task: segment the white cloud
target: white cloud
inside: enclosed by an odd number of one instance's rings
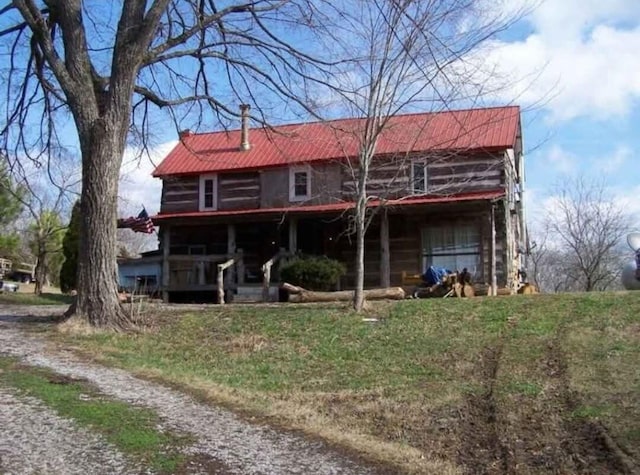
[[[613,190],[614,201],[627,213],[630,215],[632,228],[640,230],[640,185],[635,185],[637,186],[624,188],[625,187],[618,187]]]
[[[595,169],[606,174],[614,174],[623,170],[624,165],[628,163],[629,160],[633,158],[633,152],[630,147],[623,145],[619,145],[613,152],[613,153],[605,157],[599,158],[594,161]]]
[[[527,224],[530,235],[536,235],[540,234],[542,228],[542,224],[545,214],[544,210],[545,206],[543,195],[544,191],[537,188],[529,188],[525,190],[524,199],[525,197],[526,216]]]
[[[551,118],[555,120],[566,120],[585,115],[594,116],[601,119],[626,115],[640,97],[640,32],[640,11],[637,0],[546,0],[526,18],[534,31],[521,41],[509,42],[493,42],[475,58],[485,60],[484,72],[493,71],[497,66],[501,83],[508,77],[510,84],[499,94],[502,100],[519,102],[525,104],[541,104],[551,111]]]
[[[151,174],[155,168],[177,143],[177,141],[170,141],[156,146],[140,157],[138,151],[129,147],[125,152],[121,169],[119,191],[119,206],[123,213],[137,214],[144,205],[150,215],[159,212],[162,183],[160,179],[153,178]]]
[[[553,145],[545,158],[545,161],[560,174],[569,175],[575,175],[579,169],[579,161],[577,156],[561,147],[557,145]]]

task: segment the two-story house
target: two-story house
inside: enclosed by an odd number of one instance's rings
[[[170,301],[215,301],[219,284],[219,264],[233,257],[233,264],[225,274],[223,285],[229,296],[263,283],[263,266],[282,251],[328,256],[346,263],[348,272],[339,285],[346,290],[354,283],[355,239],[350,232],[350,212],[354,205],[361,119],[283,125],[271,128],[250,128],[248,110],[245,105],[239,130],[197,134],[187,131],[153,174],[163,180],[161,210],[152,220],[160,226],[163,255],[163,297]],[[366,238],[365,286],[370,287],[400,285],[402,273],[419,273],[430,264],[457,270],[468,269],[475,281],[504,287],[515,286],[518,270],[523,264],[526,236],[523,196],[524,186],[524,163],[519,107],[502,107],[401,115],[391,118],[376,144],[376,154],[369,171],[367,185],[373,217]]]

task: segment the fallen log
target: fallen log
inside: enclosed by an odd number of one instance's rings
[[[281,288],[289,292],[289,302],[321,302],[348,301],[353,299],[354,291],[340,291],[328,292],[312,291],[287,283],[283,283]],[[385,288],[365,290],[364,295],[365,300],[375,300],[386,299],[401,300],[405,298],[405,291],[400,287]]]

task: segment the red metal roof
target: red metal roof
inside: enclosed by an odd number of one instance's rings
[[[240,130],[185,135],[152,174],[157,177],[172,175],[227,171],[245,169],[258,169],[273,166],[331,160],[357,156],[359,131],[364,125],[364,119],[343,119],[332,121],[284,125],[268,129],[251,129],[249,134],[250,150],[240,150]],[[390,119],[378,142],[376,151],[378,155],[428,151],[457,150],[505,149],[514,147],[519,127],[520,109],[516,106],[412,114],[395,116]]]
[[[224,217],[248,215],[260,216],[264,215],[290,213],[288,214],[342,212],[354,207],[354,202],[340,202],[331,204],[315,205],[305,205],[286,207],[231,210],[203,211],[168,213],[161,213],[152,217],[153,223],[159,223],[164,220],[175,218],[187,218]],[[505,190],[493,190],[480,192],[464,193],[454,195],[432,196],[425,196],[413,198],[390,200],[384,202],[385,206],[400,207],[466,201],[481,201],[502,198],[505,194]],[[371,200],[367,206],[376,207],[382,203],[378,200]]]

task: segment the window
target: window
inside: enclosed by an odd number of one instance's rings
[[[478,226],[474,224],[449,224],[424,228],[422,233],[423,255],[423,269],[431,265],[447,268],[452,271],[462,271],[465,267],[474,277],[480,270],[481,239]]]
[[[217,209],[217,175],[200,175],[199,198],[199,210],[201,211]]]
[[[427,192],[427,163],[423,159],[418,161],[411,161],[411,192],[414,194],[423,194]]]
[[[302,201],[310,198],[311,192],[311,172],[308,166],[302,167],[291,167],[289,170],[289,195],[290,201]]]

